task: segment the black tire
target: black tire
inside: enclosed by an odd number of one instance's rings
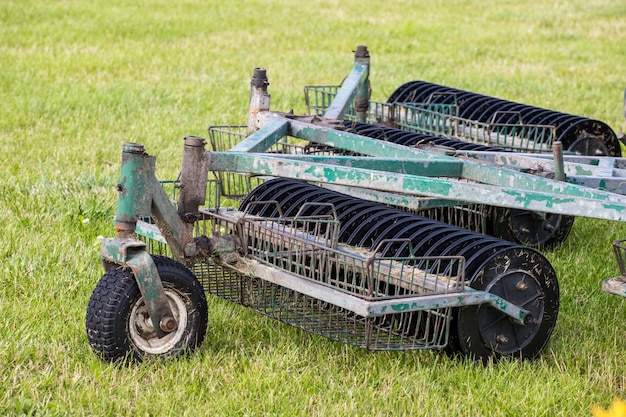
[[[167,257],[152,255],[178,326],[177,329],[162,338],[158,338],[149,318],[135,278],[131,271],[118,266],[107,271],[99,281],[89,300],[86,317],[86,327],[89,343],[94,352],[111,362],[126,358],[137,361],[153,357],[173,357],[193,350],[202,343],[206,332],[208,317],[208,312],[205,294],[201,285],[192,273],[183,265]]]

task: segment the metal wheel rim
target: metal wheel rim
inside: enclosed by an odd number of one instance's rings
[[[174,349],[183,337],[187,324],[187,308],[181,295],[177,292],[171,289],[166,288],[164,292],[167,298],[173,314],[177,322],[177,329],[161,338],[159,338],[149,316],[146,305],[142,297],[134,304],[129,316],[129,337],[132,343],[140,350],[148,354],[156,355],[166,353]]]
[[[525,348],[534,338],[539,328],[544,312],[544,304],[535,302],[544,298],[541,287],[534,276],[523,270],[512,270],[501,276],[485,288],[485,291],[503,296],[510,296],[514,290],[510,282],[514,280],[524,283],[530,296],[522,297],[522,300],[515,300],[515,304],[520,307],[528,309],[533,314],[534,322],[527,326],[520,326],[515,324],[503,314],[485,306],[479,306],[477,314],[480,332],[484,343],[500,354],[511,354]]]

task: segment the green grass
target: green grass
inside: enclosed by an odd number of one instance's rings
[[[624,130],[622,92],[624,87],[623,46],[626,42],[626,7],[620,0],[546,2],[492,1],[268,1],[206,2],[197,0],[167,1],[6,0],[0,3],[0,370],[0,415],[306,415],[551,416],[590,415],[594,403],[605,407],[626,389],[625,300],[600,292],[600,280],[618,274],[609,242],[626,236],[623,224],[578,219],[565,246],[547,254],[559,274],[562,296],[558,327],[540,360],[532,362],[506,361],[485,366],[431,352],[371,353],[305,333],[218,299],[209,298],[210,325],[205,344],[191,358],[132,366],[112,366],[97,359],[89,349],[84,327],[87,301],[102,272],[99,261],[98,236],[111,236],[122,141],[142,142],[156,158],[159,177],[172,178],[180,166],[184,135],[206,135],[206,125],[244,122],[253,67],[267,67],[273,109],[304,113],[303,85],[339,83],[351,68],[352,50],[361,43],[368,46],[372,55],[373,98],[383,101],[400,83],[421,79],[604,120],[617,131]]]

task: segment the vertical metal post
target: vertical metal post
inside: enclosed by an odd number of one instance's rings
[[[361,77],[354,100],[354,105],[357,121],[362,122],[367,122],[367,114],[369,107],[369,102],[371,90],[369,79],[369,73],[370,57],[369,52],[366,46],[358,45],[355,54],[355,64],[365,66],[365,72],[364,77]]]
[[[553,144],[554,166],[555,179],[559,181],[565,181],[564,161],[563,156],[563,149],[561,141],[554,141]]]
[[[135,143],[123,143],[122,162],[120,180],[117,185],[118,195],[118,205],[115,220],[115,227],[118,238],[130,238],[134,237],[134,233],[139,215],[150,215],[151,194],[149,184],[146,183],[145,176],[141,174],[149,169],[150,159],[144,150],[143,145]]]
[[[270,105],[270,96],[267,91],[269,83],[266,73],[266,69],[262,68],[255,68],[251,82],[250,100],[247,127],[247,135],[250,135],[258,130],[257,123],[257,116],[259,112],[265,111],[269,111]]]
[[[181,217],[188,213],[197,212],[200,206],[204,205],[206,201],[206,190],[208,178],[208,163],[205,150],[206,141],[203,137],[189,136],[184,138],[184,151],[179,185],[180,189],[178,203],[178,213]]]

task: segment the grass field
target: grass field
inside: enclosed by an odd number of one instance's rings
[[[339,83],[350,70],[356,45],[367,45],[371,53],[373,98],[382,101],[406,80],[421,79],[602,120],[623,132],[624,46],[626,42],[626,4],[620,0],[534,1],[490,0],[414,1],[248,0],[229,2],[190,0],[176,1],[3,0],[0,4],[0,386],[0,415],[218,415],[267,415],[590,416],[593,404],[606,408],[615,397],[626,398],[626,300],[600,292],[600,280],[619,274],[609,243],[626,235],[626,227],[615,223],[578,219],[566,244],[547,254],[558,274],[561,287],[561,309],[555,333],[540,359],[532,362],[509,360],[484,366],[431,351],[375,354],[302,332],[223,301],[209,298],[210,323],[205,343],[191,358],[123,367],[103,363],[90,351],[85,332],[85,311],[90,294],[102,274],[97,236],[112,236],[122,141],[141,142],[156,159],[160,178],[174,178],[180,166],[184,135],[206,135],[206,125],[244,123],[253,67],[267,67],[273,109],[304,113],[303,85]]]

